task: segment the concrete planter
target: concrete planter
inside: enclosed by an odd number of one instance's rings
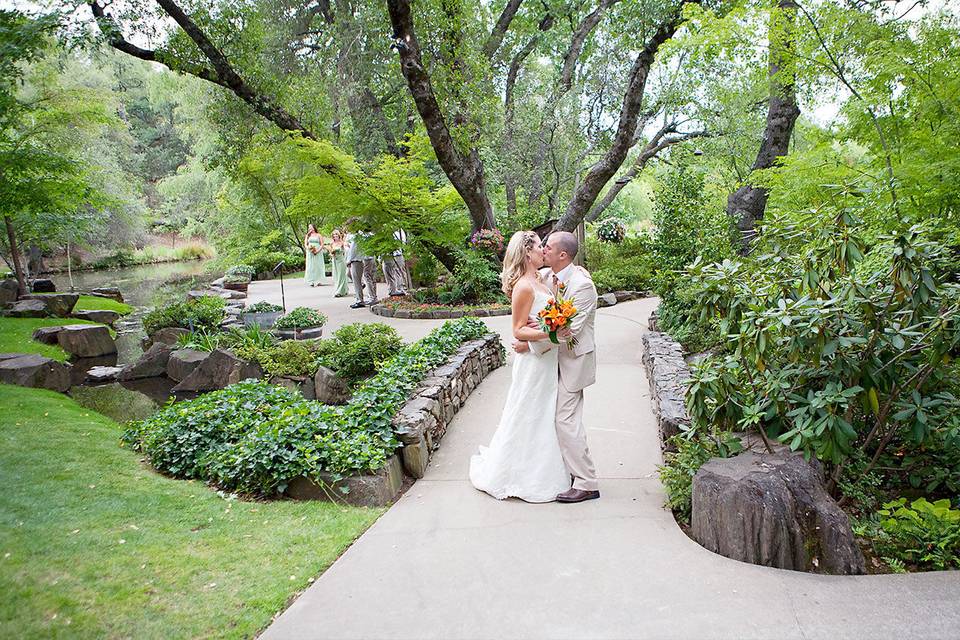
[[[274,329],[275,334],[281,339],[288,340],[301,340],[316,339],[321,337],[323,328],[321,325],[317,327],[310,327],[290,329]]]
[[[284,313],[281,311],[277,312],[247,313],[243,312],[239,314],[244,326],[249,327],[256,326],[265,329],[271,328]]]

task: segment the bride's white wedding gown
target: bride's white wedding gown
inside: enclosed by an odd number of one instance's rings
[[[529,502],[548,502],[571,487],[571,477],[563,462],[556,431],[555,420],[558,379],[558,350],[554,348],[539,356],[532,351],[515,355],[512,367],[512,381],[499,425],[488,447],[480,447],[479,453],[471,458],[469,477],[474,486],[498,499],[517,497]],[[537,290],[533,306],[534,313],[545,307],[550,296],[548,292]]]

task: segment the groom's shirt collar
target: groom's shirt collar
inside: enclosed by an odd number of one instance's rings
[[[574,266],[572,262],[564,268],[554,274],[561,283],[566,285],[572,273]]]

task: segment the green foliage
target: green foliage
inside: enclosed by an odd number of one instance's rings
[[[596,224],[596,233],[597,239],[603,242],[615,244],[622,243],[626,235],[626,228],[622,221],[614,217],[607,217]]]
[[[275,313],[283,311],[283,307],[280,305],[273,304],[266,301],[260,301],[244,308],[244,313]]]
[[[150,335],[163,328],[170,327],[178,327],[191,329],[192,331],[202,329],[208,332],[216,332],[225,316],[225,301],[221,298],[213,296],[203,296],[183,302],[171,303],[148,312],[143,318],[143,326],[146,333]]]
[[[209,352],[219,348],[228,349],[267,349],[278,341],[273,335],[257,326],[243,328],[233,328],[226,332],[201,329],[196,330],[178,337],[178,348],[183,348]]]
[[[902,498],[886,503],[878,513],[881,518],[880,525],[889,538],[875,543],[879,550],[923,567],[930,567],[941,570],[960,567],[960,510],[951,508],[951,500],[943,499],[931,502],[921,497],[907,505],[907,498]]]
[[[627,290],[645,291],[652,287],[655,265],[653,259],[652,240],[648,234],[627,235],[620,243],[601,242],[588,236],[585,249],[587,263],[596,287],[599,293]]]
[[[423,289],[412,292],[412,296],[417,302],[452,306],[461,305],[475,306],[490,303],[500,303],[505,301],[500,286],[500,276],[491,258],[472,250],[459,252],[457,264],[452,277],[442,286]]]
[[[856,218],[848,207],[835,205],[830,218],[818,213],[801,225],[784,227],[768,235],[768,248],[749,265],[730,261],[715,265],[695,265],[691,270],[702,317],[719,321],[721,334],[727,336],[729,354],[707,360],[695,370],[686,401],[695,424],[734,429],[761,429],[795,449],[840,467],[855,451],[875,451],[874,464],[898,436],[920,445],[955,432],[960,424],[960,401],[948,389],[946,364],[960,344],[956,323],[960,307],[960,285],[940,281],[940,248],[922,228],[914,227],[887,239],[895,248],[889,265],[864,277],[855,267],[864,256]]]
[[[348,405],[340,407],[322,405],[282,388],[250,380],[165,408],[147,420],[131,423],[122,439],[145,454],[155,468],[174,477],[207,481],[227,490],[270,496],[283,492],[294,477],[305,476],[319,480],[321,471],[337,475],[370,472],[380,469],[399,444],[392,431],[392,418],[425,373],[445,360],[464,342],[487,334],[486,325],[473,318],[448,322],[420,341],[403,349],[357,390]]]
[[[321,363],[335,372],[341,377],[353,383],[376,372],[384,363],[399,352],[403,345],[402,339],[393,327],[382,323],[357,323],[341,326],[329,340],[324,340]]]
[[[739,440],[729,434],[722,434],[722,437],[704,437],[687,434],[678,434],[669,439],[668,445],[676,450],[664,453],[664,464],[658,467],[658,473],[667,495],[666,505],[671,509],[681,523],[690,525],[691,509],[692,485],[693,478],[697,472],[711,457],[728,457],[737,453],[742,449]]]
[[[274,327],[277,329],[291,329],[315,327],[323,326],[327,322],[327,317],[322,313],[316,310],[306,307],[297,307],[276,321]]]
[[[315,374],[318,368],[322,341],[316,340],[284,340],[277,343],[246,344],[234,349],[237,356],[243,359],[258,363],[264,371],[273,376],[311,376]]]

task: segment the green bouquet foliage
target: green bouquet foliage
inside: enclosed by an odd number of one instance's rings
[[[143,326],[146,333],[150,335],[161,329],[169,327],[177,327],[190,329],[194,331],[201,330],[212,332],[218,329],[225,316],[225,301],[221,298],[214,296],[204,296],[184,302],[177,302],[160,307],[149,312],[143,317]]]
[[[452,355],[465,342],[489,333],[485,325],[473,317],[448,322],[423,339],[401,350],[372,378],[363,383],[346,406],[326,406],[279,387],[256,381],[245,381],[191,400],[169,405],[146,420],[131,423],[123,436],[123,441],[144,454],[158,471],[178,478],[203,480],[226,490],[265,496],[281,495],[294,478],[304,476],[319,481],[321,472],[338,477],[348,474],[372,472],[381,468],[399,445],[392,429],[392,419],[425,374]]]

